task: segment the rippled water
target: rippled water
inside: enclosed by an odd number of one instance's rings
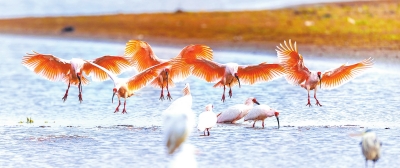
[[[77,57],[90,59],[109,54],[114,55],[123,53],[125,44],[90,41],[78,41],[49,38],[34,38],[1,35],[0,40],[0,155],[0,167],[165,167],[171,158],[167,156],[162,141],[161,112],[169,106],[170,102],[158,100],[160,89],[147,87],[137,92],[138,96],[133,96],[127,100],[127,114],[113,113],[117,103],[111,104],[112,84],[110,80],[103,82],[95,82],[83,87],[83,103],[79,103],[77,95],[78,87],[71,87],[67,101],[63,103],[61,99],[67,87],[64,83],[47,81],[21,65],[21,59],[24,54],[33,50],[43,53],[50,53],[66,59]],[[201,132],[194,132],[189,138],[189,142],[199,148],[201,152],[196,158],[200,167],[363,167],[364,162],[359,145],[360,139],[348,136],[348,134],[360,131],[367,127],[374,130],[383,142],[382,157],[375,167],[392,167],[399,164],[400,147],[397,143],[400,135],[398,110],[400,106],[400,90],[397,85],[400,78],[399,69],[388,69],[386,65],[376,62],[375,68],[339,88],[332,90],[320,90],[317,95],[323,107],[306,107],[307,94],[304,89],[290,85],[282,78],[271,82],[233,88],[233,97],[224,103],[220,101],[222,88],[212,88],[213,84],[191,77],[170,90],[174,99],[181,97],[181,91],[186,81],[191,84],[193,99],[193,109],[196,116],[203,111],[205,104],[214,103],[214,112],[220,112],[231,105],[242,103],[247,97],[254,96],[260,103],[267,104],[280,111],[281,128],[277,130],[277,124],[274,118],[266,120],[266,128],[261,130],[261,123],[256,124],[257,128],[250,128],[252,123],[226,124],[219,124],[211,130],[211,137],[200,136]],[[237,62],[241,64],[257,64],[263,61],[276,62],[276,55],[257,55],[250,53],[241,53],[225,51],[214,51],[215,61],[223,63],[230,62]],[[305,56],[307,67],[316,70],[327,70],[347,62],[352,63],[360,60],[319,59]],[[161,58],[171,58],[178,54],[181,48],[170,48],[159,46],[153,46],[155,53]],[[136,73],[132,70],[121,75],[126,77]],[[35,121],[31,124],[25,123],[27,116]]]

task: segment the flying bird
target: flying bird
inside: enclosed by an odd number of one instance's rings
[[[183,97],[181,97],[172,102],[170,106],[165,110],[163,112],[163,123],[164,141],[167,148],[168,154],[173,154],[185,141],[189,135],[192,131],[193,126],[194,122],[194,115],[192,109],[192,96],[190,92],[190,88],[189,83],[186,83],[185,87],[183,90]]]
[[[197,129],[204,132],[204,136],[206,136],[206,130],[208,137],[210,134],[209,129],[210,129],[214,126],[215,126],[217,122],[217,118],[216,114],[212,111],[213,107],[213,105],[212,104],[208,104],[207,106],[206,104],[205,112],[200,113],[198,118],[199,118]]]
[[[246,116],[244,116],[244,121],[252,120],[254,121],[253,126],[254,128],[255,126],[256,121],[262,120],[262,126],[264,129],[264,121],[266,118],[275,116],[277,120],[278,124],[278,129],[280,128],[279,119],[279,112],[274,109],[273,109],[266,105],[262,104],[254,107],[250,110]]]
[[[308,101],[307,106],[311,106],[310,99],[310,90],[314,90],[314,97],[316,101],[316,106],[322,106],[319,102],[316,96],[318,85],[320,85],[320,88],[328,89],[332,89],[341,86],[362,73],[373,66],[373,59],[369,58],[357,63],[348,65],[344,64],[339,67],[326,71],[323,74],[319,71],[311,71],[305,66],[302,55],[298,53],[296,41],[293,46],[290,39],[288,45],[285,40],[284,45],[280,44],[280,48],[278,45],[276,50],[277,52],[278,58],[281,64],[285,69],[288,74],[285,77],[287,81],[291,84],[295,85],[299,85],[307,90],[308,94]]]
[[[113,102],[114,96],[117,95],[119,103],[114,112],[115,113],[119,111],[119,108],[121,104],[120,97],[124,98],[124,107],[122,111],[122,113],[127,113],[126,110],[126,99],[132,96],[137,91],[144,87],[150,83],[150,81],[157,77],[160,72],[164,70],[170,66],[170,62],[167,62],[153,66],[129,78],[118,78],[115,74],[103,67],[94,63],[87,61],[86,62],[100,69],[106,73],[112,80],[114,83],[113,93],[112,98],[112,104]]]
[[[247,115],[249,111],[253,108],[254,103],[259,105],[259,102],[253,97],[249,97],[245,102],[244,104],[237,104],[229,107],[229,108],[217,115],[217,122],[219,123],[223,123],[227,122],[234,123],[242,118]]]
[[[175,57],[169,60],[161,59],[156,56],[153,51],[151,47],[147,42],[138,40],[131,40],[126,43],[125,55],[129,58],[132,64],[136,67],[139,72],[144,70],[149,67],[162,63],[179,59],[186,62],[185,64],[178,66],[173,66],[162,71],[157,78],[154,79],[151,83],[152,86],[161,88],[160,100],[164,100],[164,87],[167,91],[167,99],[171,101],[172,98],[169,92],[169,87],[174,87],[176,82],[182,81],[188,77],[191,73],[192,68],[189,62],[194,59],[203,58],[209,60],[213,60],[213,53],[211,48],[207,46],[203,45],[189,45],[183,48],[181,52]]]
[[[271,64],[264,62],[257,65],[239,65],[236,63],[231,63],[221,64],[210,60],[202,59],[198,59],[196,60],[192,60],[191,63],[193,65],[193,69],[192,74],[208,82],[217,83],[212,87],[222,87],[224,88],[221,100],[223,103],[225,100],[225,93],[226,87],[229,87],[229,97],[232,98],[232,87],[237,84],[241,87],[241,83],[251,85],[258,82],[266,82],[271,81],[281,76],[285,75],[285,71],[283,67],[278,64],[273,63]]]
[[[68,83],[67,89],[62,99],[65,102],[67,98],[69,89],[71,84],[78,86],[79,93],[78,97],[80,102],[82,102],[82,85],[85,85],[89,83],[89,80],[82,74],[85,74],[92,77],[92,80],[97,81],[103,81],[109,78],[106,73],[88,63],[88,62],[92,62],[106,68],[115,74],[119,74],[133,65],[128,60],[121,56],[104,56],[85,62],[85,60],[78,58],[73,58],[69,60],[63,59],[50,54],[41,54],[34,51],[33,55],[28,53],[28,54],[22,58],[22,64],[39,75],[51,81],[62,81]]]

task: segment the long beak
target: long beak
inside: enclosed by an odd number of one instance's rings
[[[113,104],[114,95],[115,97],[116,92],[113,92],[112,101]]]
[[[239,89],[241,87],[239,77],[235,74],[236,80],[237,78],[239,85]]]
[[[258,105],[259,105],[261,104],[257,101],[253,102],[256,103]]]
[[[278,130],[280,128],[279,117],[276,117],[278,124]]]
[[[318,76],[318,77],[320,81],[320,87],[321,89],[322,81],[321,76]]]

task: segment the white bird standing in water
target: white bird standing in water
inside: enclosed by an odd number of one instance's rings
[[[169,168],[197,168],[197,163],[195,155],[198,154],[198,149],[194,146],[190,144],[183,144],[180,151],[176,154],[171,162],[170,161]]]
[[[104,56],[85,62],[85,60],[78,58],[72,58],[71,60],[67,60],[59,58],[50,54],[42,54],[35,52],[32,54],[28,54],[22,58],[22,64],[37,74],[42,76],[51,81],[62,81],[68,83],[68,87],[62,99],[65,102],[67,98],[70,85],[77,85],[79,92],[78,97],[80,102],[83,102],[82,95],[82,85],[85,85],[89,83],[89,80],[82,74],[91,75],[94,81],[103,81],[109,78],[106,73],[86,62],[92,62],[106,68],[107,69],[115,74],[119,74],[133,65],[128,60],[121,56]]]
[[[252,120],[254,121],[253,126],[254,128],[255,126],[256,121],[261,120],[262,122],[262,126],[264,129],[264,121],[266,118],[275,116],[277,120],[278,124],[278,129],[280,128],[279,119],[279,112],[274,109],[273,109],[266,105],[262,104],[254,107],[250,110],[248,114],[244,117],[244,121]]]
[[[291,84],[295,85],[299,85],[307,90],[308,94],[308,101],[307,106],[311,106],[310,99],[310,90],[314,90],[314,97],[316,101],[316,106],[322,106],[319,102],[316,96],[317,89],[318,83],[320,86],[320,88],[328,89],[332,89],[340,86],[346,83],[352,79],[359,75],[367,69],[372,67],[373,63],[373,59],[369,58],[357,63],[349,65],[343,65],[337,68],[327,71],[322,74],[321,72],[310,71],[304,64],[302,55],[298,53],[296,41],[292,47],[291,39],[288,46],[285,40],[284,42],[285,46],[281,44],[276,49],[279,61],[285,69],[288,74],[285,77],[287,81]]]
[[[363,134],[362,136],[362,140],[360,143],[361,149],[362,147],[362,152],[365,158],[365,164],[367,168],[368,166],[368,160],[372,160],[373,162],[373,166],[375,166],[375,162],[379,160],[380,156],[380,149],[382,145],[382,144],[377,138],[375,133],[370,130],[366,130]]]
[[[190,87],[187,82],[183,91],[183,96],[175,100],[163,113],[163,123],[164,141],[167,147],[168,154],[173,154],[175,150],[179,148],[181,144],[185,142],[186,139],[192,131],[194,122],[194,115],[192,109],[192,97],[190,91]]]
[[[210,134],[209,129],[210,129],[214,126],[215,126],[217,122],[217,118],[216,114],[211,110],[213,110],[213,106],[212,104],[208,104],[207,106],[206,104],[205,112],[201,112],[203,113],[199,114],[198,129],[199,130],[204,132],[204,136],[206,136],[206,134],[205,132],[207,131],[209,137]]]
[[[237,104],[229,107],[229,108],[217,115],[217,121],[218,123],[222,123],[227,122],[234,123],[242,118],[247,115],[249,111],[253,108],[254,103],[259,104],[256,99],[257,98],[251,97],[249,97],[245,102],[244,104]]]
[[[134,95],[134,92],[144,87],[155,78],[159,75],[159,73],[170,66],[170,63],[168,62],[156,65],[145,70],[135,75],[130,78],[119,78],[114,74],[106,69],[94,63],[86,61],[89,63],[99,68],[103,71],[106,72],[109,77],[113,80],[114,84],[112,100],[112,104],[113,102],[114,96],[117,95],[119,103],[114,112],[115,113],[119,111],[119,108],[121,104],[120,97],[124,98],[124,107],[122,111],[122,113],[127,113],[125,108],[126,104],[126,99]]]

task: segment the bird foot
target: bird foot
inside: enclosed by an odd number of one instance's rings
[[[126,114],[127,112],[125,108],[124,108],[122,112],[122,114]]]
[[[162,101],[165,99],[163,94],[161,93],[159,100],[163,100]]]
[[[116,108],[114,113],[119,112],[119,108],[118,107]]]
[[[309,102],[305,105],[311,107],[312,106],[310,102],[310,100],[307,101]]]
[[[172,99],[173,99],[168,91],[167,98],[170,102]]]
[[[223,103],[225,100],[225,95],[223,93],[221,100]]]
[[[82,94],[80,92],[79,95],[78,95],[80,103],[83,101],[82,96]]]
[[[62,99],[64,103],[67,99],[68,94],[66,93]]]
[[[229,96],[231,99],[232,95],[232,90],[230,88],[229,92]]]
[[[320,101],[316,100],[316,105],[319,106],[323,106],[318,102]]]

